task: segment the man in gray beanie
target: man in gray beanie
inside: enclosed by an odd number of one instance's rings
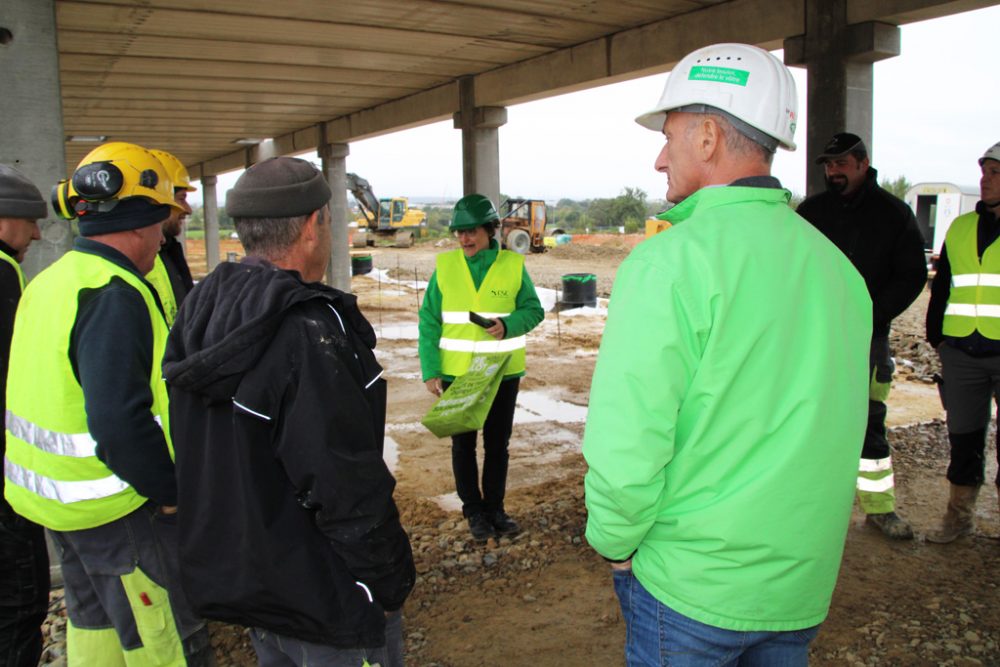
[[[48,602],[49,576],[47,550],[42,527],[16,514],[4,499],[0,496],[0,589],[10,596],[0,608],[0,664],[17,667],[37,665],[42,649],[41,623],[45,620]],[[29,179],[15,168],[0,163],[0,286],[0,407],[0,421],[5,419],[7,370],[16,309],[25,285],[25,280],[20,265],[31,242],[40,238],[37,220],[46,217],[48,208],[39,191]],[[0,442],[0,457],[5,453],[6,446],[4,437]]]
[[[392,496],[395,482],[382,457],[387,387],[373,352],[376,334],[359,310],[354,296],[320,284],[331,252],[330,187],[312,163],[279,156],[248,168],[228,193],[226,208],[247,254],[241,263],[222,263],[184,300],[168,340],[163,373],[169,385],[171,422],[176,450],[182,580],[196,610],[206,617],[249,627],[260,664],[297,664],[307,654],[310,664],[403,665],[401,608],[416,579],[411,549]]]

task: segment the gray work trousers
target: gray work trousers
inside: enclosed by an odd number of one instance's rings
[[[257,655],[259,667],[404,667],[404,653],[402,629],[402,611],[386,615],[386,641],[384,646],[379,647],[348,649],[313,643],[281,635],[259,628],[251,628],[250,633],[253,645]]]

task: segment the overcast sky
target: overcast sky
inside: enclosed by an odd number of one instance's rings
[[[1000,138],[1000,56],[997,46],[1000,6],[902,26],[902,55],[875,64],[874,119],[872,161],[883,179],[904,175],[912,182],[945,181],[978,187],[977,157]],[[667,179],[653,170],[653,162],[662,144],[662,136],[638,126],[633,118],[656,104],[668,75],[663,74],[509,107],[507,124],[500,128],[500,188],[504,194],[554,200],[561,198],[584,199],[618,196],[626,186],[642,188],[651,200],[664,198]],[[378,197],[400,196],[456,199],[462,195],[461,134],[446,121],[351,144],[346,169],[367,179]],[[794,193],[805,194],[805,150],[793,152],[779,150],[773,173]],[[798,86],[801,121],[795,138],[802,146],[809,114],[805,102],[805,69],[791,68]],[[220,201],[239,173],[219,177]],[[200,192],[190,199],[200,202]]]

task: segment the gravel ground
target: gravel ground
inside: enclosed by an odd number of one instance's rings
[[[620,665],[624,631],[605,565],[585,543],[582,477],[586,466],[576,450],[550,462],[551,477],[508,492],[511,510],[526,529],[522,535],[481,546],[470,542],[464,521],[415,490],[441,462],[411,458],[412,476],[402,475],[397,493],[403,521],[412,537],[419,582],[406,606],[407,664],[413,667]],[[917,541],[890,543],[866,526],[856,511],[848,533],[843,565],[830,614],[810,652],[812,665],[861,667],[926,666],[959,667],[1000,666],[999,526],[995,491],[985,488],[977,513],[979,528],[973,536],[947,546],[929,545],[919,536],[935,526],[944,508],[948,449],[945,425],[938,419],[891,429],[900,510],[919,532]],[[629,250],[624,244],[606,247],[566,246],[528,259],[529,271],[537,285],[558,288],[562,274],[589,270],[598,276],[598,295],[607,296],[617,265]],[[926,293],[895,323],[891,341],[900,378],[930,384],[939,367],[936,353],[922,340]],[[585,397],[592,357],[584,355],[573,370],[539,359],[531,378],[531,388],[554,388]],[[376,266],[407,279],[427,280],[440,246],[405,250],[375,249]],[[213,643],[220,666],[256,663],[243,629],[212,623]],[[42,665],[65,665],[65,617],[61,590],[54,590],[46,631],[47,645]],[[399,355],[413,355],[405,342],[386,344]],[[991,437],[988,475],[996,474],[996,460]],[[512,475],[523,474],[525,463],[512,458]],[[597,337],[580,345],[592,355]],[[542,456],[548,443],[539,442],[536,456]]]

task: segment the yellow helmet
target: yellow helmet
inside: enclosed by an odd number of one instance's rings
[[[183,164],[179,159],[169,152],[157,149],[150,149],[150,152],[159,159],[161,163],[165,166],[173,184],[173,188],[182,188],[190,192],[198,190],[191,185],[189,173]]]
[[[167,205],[184,210],[174,199],[173,183],[165,166],[148,150],[140,146],[125,142],[110,142],[97,147],[81,160],[71,179],[61,181],[52,188],[52,206],[59,216],[71,220],[86,212],[105,212],[111,210],[119,201],[134,197],[143,197],[157,204]]]

